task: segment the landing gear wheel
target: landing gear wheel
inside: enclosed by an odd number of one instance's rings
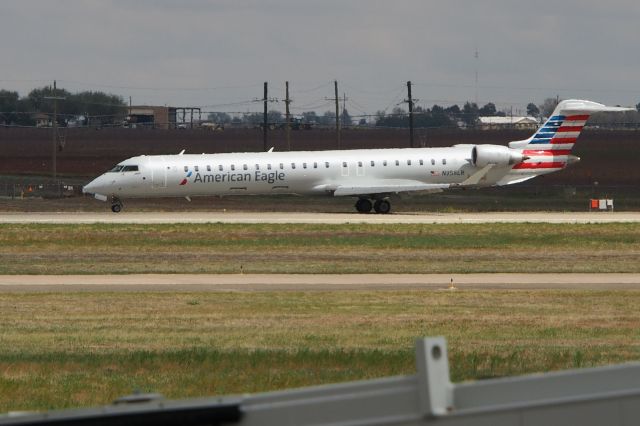
[[[123,205],[121,200],[120,199],[116,197],[112,197],[111,200],[111,204],[112,202],[111,208],[112,212],[117,213],[119,213],[122,209]]]
[[[384,200],[377,200],[374,204],[374,209],[376,213],[381,214],[388,214],[391,209],[390,201],[382,199]]]
[[[360,213],[368,213],[370,212],[372,208],[372,204],[370,200],[363,198],[359,198],[355,205],[356,210]]]

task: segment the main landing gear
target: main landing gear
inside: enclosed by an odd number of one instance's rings
[[[111,199],[111,208],[112,212],[117,213],[118,213],[122,210],[123,206],[123,205],[122,201],[118,198],[114,196],[112,196]]]
[[[386,199],[379,199],[372,203],[370,199],[364,198],[359,198],[355,205],[356,210],[360,213],[369,213],[372,208],[379,214],[386,214],[390,212],[391,208],[390,202]]]

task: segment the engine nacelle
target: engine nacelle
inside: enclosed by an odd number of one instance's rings
[[[484,167],[490,164],[493,164],[499,166],[506,166],[519,163],[527,159],[519,150],[512,149],[505,146],[497,145],[484,144],[474,146],[472,150],[472,156],[473,164],[478,167]]]

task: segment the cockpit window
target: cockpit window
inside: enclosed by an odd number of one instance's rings
[[[139,171],[139,169],[137,165],[119,165],[121,164],[114,166],[111,170],[107,171],[113,173],[122,172],[126,172]]]

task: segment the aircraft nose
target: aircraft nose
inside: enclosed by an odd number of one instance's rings
[[[87,194],[87,193],[91,194],[94,193],[95,183],[94,185],[95,180],[94,180],[83,186],[82,190],[83,194]]]
[[[106,189],[105,186],[105,180],[103,176],[101,176],[93,180],[84,186],[83,187],[82,191],[86,194],[94,194],[102,192]]]

